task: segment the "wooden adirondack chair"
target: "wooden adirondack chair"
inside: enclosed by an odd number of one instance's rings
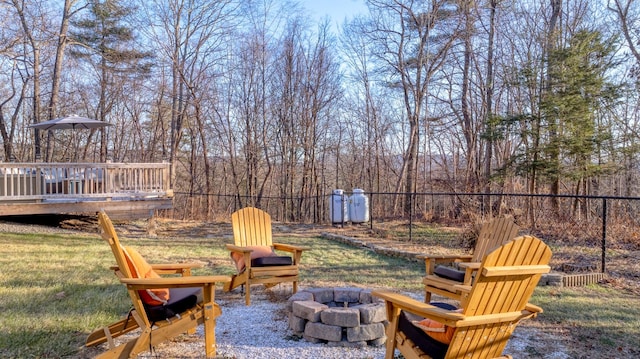
[[[271,217],[267,212],[251,207],[247,207],[232,213],[232,223],[234,239],[234,245],[228,244],[226,246],[235,262],[238,273],[232,277],[231,282],[225,284],[224,290],[228,291],[245,284],[245,299],[246,305],[250,305],[250,285],[255,284],[263,284],[268,287],[284,282],[292,282],[293,288],[293,293],[297,292],[297,283],[299,279],[299,265],[304,248],[301,247],[272,242],[272,232]],[[292,256],[278,256],[274,250],[288,252]]]
[[[430,255],[420,256],[425,259],[426,274],[423,280],[425,287],[425,303],[430,302],[432,293],[459,300],[461,293],[456,287],[459,284],[470,285],[472,281],[474,273],[479,267],[481,259],[491,250],[503,244],[517,236],[519,229],[511,217],[502,217],[491,220],[482,226],[472,255]],[[456,269],[450,266],[452,263],[456,263],[460,269]]]
[[[542,274],[550,271],[549,262],[552,254],[548,246],[533,236],[523,236],[512,240],[488,254],[482,262],[473,285],[469,286],[460,285],[462,291],[469,292],[459,311],[448,310],[388,291],[373,291],[372,294],[385,300],[389,324],[387,328],[386,359],[392,359],[396,347],[406,359],[425,358],[491,358],[500,357],[512,332],[521,320],[534,317],[543,310],[528,302]],[[435,328],[434,323],[448,326],[441,329],[450,333],[450,345],[432,338],[435,334],[428,335],[411,320],[412,315],[430,319],[430,324],[422,324]]]
[[[205,340],[205,353],[207,358],[214,358],[216,354],[215,332],[216,318],[221,315],[221,309],[214,301],[215,283],[223,283],[231,281],[229,276],[191,276],[191,269],[202,265],[190,263],[150,265],[151,270],[143,269],[144,263],[137,262],[141,258],[133,249],[122,247],[111,221],[105,212],[101,211],[98,215],[102,238],[109,243],[118,265],[112,267],[121,282],[126,285],[133,307],[127,317],[106,327],[98,329],[91,333],[86,341],[86,346],[93,346],[108,342],[109,350],[101,354],[97,358],[132,358],[158,344],[185,332],[194,333],[198,324],[204,324]],[[137,337],[118,345],[113,339],[139,328],[141,332]],[[167,291],[169,296],[164,304],[149,304],[149,298],[161,291],[165,296]],[[159,274],[181,274],[182,276],[160,278]]]

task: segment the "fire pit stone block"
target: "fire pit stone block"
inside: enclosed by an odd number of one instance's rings
[[[313,343],[325,343],[331,346],[347,347],[378,346],[384,345],[386,340],[385,328],[388,323],[386,316],[386,310],[383,301],[371,296],[371,291],[360,288],[350,287],[343,287],[339,288],[313,288],[299,291],[290,298],[286,306],[289,315],[288,322],[293,334]]]

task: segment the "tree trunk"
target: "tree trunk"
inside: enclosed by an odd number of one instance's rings
[[[493,59],[494,53],[495,19],[498,0],[490,0],[490,15],[488,41],[487,54],[487,72],[485,102],[486,103],[485,132],[488,134],[485,147],[485,158],[484,179],[485,183],[484,192],[490,194],[492,189],[491,183],[492,167],[494,138],[493,134],[494,130],[492,125],[493,109],[494,75],[493,76],[494,66]],[[489,210],[491,210],[491,196],[487,195],[483,202],[487,205]]]
[[[546,117],[549,125],[550,157],[553,169],[553,177],[551,183],[551,187],[550,191],[552,195],[558,195],[560,187],[560,155],[558,139],[558,123],[559,119],[554,114],[547,111]],[[557,45],[558,33],[557,23],[561,13],[562,4],[562,0],[550,0],[552,8],[552,13],[547,41],[547,66],[554,66],[549,60],[548,56]],[[546,96],[553,96],[552,92],[550,75],[552,71],[549,67],[547,70],[547,83]],[[553,212],[557,215],[560,213],[560,205],[557,197],[552,197],[551,200]]]
[[[60,27],[58,42],[55,61],[54,69],[52,77],[52,84],[51,95],[48,108],[49,108],[48,120],[51,120],[57,117],[57,109],[59,97],[59,92],[65,52],[68,43],[67,36],[69,26],[69,22],[72,15],[71,8],[74,4],[76,0],[65,0],[63,14]],[[45,161],[48,162],[52,159],[52,148],[53,136],[52,131],[47,131],[47,137]]]

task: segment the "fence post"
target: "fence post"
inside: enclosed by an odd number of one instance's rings
[[[607,199],[603,197],[603,206],[602,225],[602,229],[601,252],[601,272],[605,274],[606,252],[606,234],[607,212]]]
[[[370,226],[370,230],[373,230],[373,197],[374,193],[373,192],[369,194],[370,198],[370,205],[369,214]]]
[[[412,232],[413,228],[413,213],[414,207],[413,209],[414,203],[414,199],[415,193],[411,193],[409,197],[409,242],[412,242],[413,240]]]
[[[345,222],[345,215],[346,217],[345,210],[345,205],[344,207],[345,200],[345,196],[344,191],[341,196],[341,201],[340,205],[341,209],[341,214],[342,212],[341,218],[342,222],[341,223],[341,228],[344,228]]]

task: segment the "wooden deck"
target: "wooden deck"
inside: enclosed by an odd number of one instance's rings
[[[151,214],[154,210],[172,208],[173,191],[170,187],[170,163],[164,163],[0,163],[0,216],[39,214],[82,213],[92,214],[102,209],[108,212]]]

